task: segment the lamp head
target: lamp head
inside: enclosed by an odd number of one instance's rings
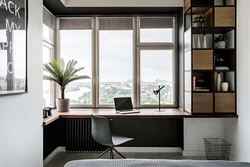
[[[158,95],[159,91],[158,89],[157,91],[153,91],[154,94],[157,95]]]
[[[161,91],[160,90],[164,88],[166,86],[162,86],[161,89],[159,85],[159,89],[152,92],[156,95],[159,95],[157,94]]]

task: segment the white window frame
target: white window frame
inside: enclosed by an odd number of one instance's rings
[[[92,55],[91,59],[92,69],[92,76],[90,76],[92,81],[92,104],[71,104],[70,107],[75,108],[95,108],[96,104],[96,97],[95,99],[96,93],[97,77],[94,76],[98,76],[96,74],[96,57],[97,53],[96,46],[97,46],[96,41],[97,35],[95,30],[96,28],[96,23],[95,25],[96,19],[96,17],[86,16],[88,17],[61,17],[57,18],[56,28],[57,30],[57,59],[60,59],[61,55],[60,54],[60,38],[59,21],[61,19],[76,19],[87,18],[91,18],[92,20]],[[59,97],[60,95],[60,90],[58,87],[56,90],[56,97]]]
[[[133,18],[134,25],[133,30],[133,45],[134,49],[133,54],[133,84],[133,99],[134,99],[133,103],[135,108],[155,108],[159,105],[140,105],[140,50],[173,50],[173,91],[173,95],[174,105],[160,105],[163,107],[177,107],[177,99],[178,95],[177,86],[177,80],[178,76],[177,71],[178,66],[177,61],[177,19],[176,15],[168,15],[164,16],[151,16],[159,18],[165,17],[163,18],[169,17],[174,18],[174,25],[173,38],[174,38],[173,42],[154,42],[150,43],[148,42],[144,43],[140,43],[140,28],[139,17],[152,17],[150,16],[104,16],[107,17],[121,17],[119,18],[129,17]],[[92,74],[91,79],[92,77],[92,104],[88,105],[84,104],[72,105],[69,107],[76,108],[114,108],[114,105],[107,105],[99,104],[99,72],[99,30],[99,25],[98,16],[87,16],[83,18],[92,17],[93,30],[92,33]],[[78,19],[82,17],[59,17],[57,20],[57,40],[56,44],[57,48],[57,58],[60,58],[60,40],[59,23],[59,19],[67,18],[66,19],[73,18],[71,19],[78,18]],[[59,89],[57,89],[56,93],[58,98]]]
[[[137,17],[137,31],[136,44],[137,42],[136,59],[135,57],[136,70],[135,75],[136,73],[135,81],[136,89],[136,101],[133,103],[139,108],[150,108],[150,107],[154,108],[159,106],[154,104],[152,105],[141,105],[140,100],[141,102],[140,94],[141,88],[140,71],[141,73],[140,65],[140,61],[141,57],[140,52],[142,50],[173,50],[173,58],[172,56],[173,66],[172,72],[173,80],[173,104],[171,105],[162,104],[161,106],[164,107],[177,107],[177,96],[178,98],[177,91],[177,77],[178,77],[176,68],[177,69],[178,68],[177,61],[177,30],[177,19],[176,15],[170,15],[166,16],[160,16],[156,18],[170,18],[168,17],[174,18],[174,25],[173,30],[174,28],[173,35],[173,42],[140,42],[140,17]]]
[[[52,31],[52,40],[48,39],[43,36],[43,46],[44,46],[52,50],[52,59],[56,58],[55,55],[56,55],[55,52],[55,43],[56,27],[54,27],[54,29]],[[53,85],[51,88],[53,93],[51,96],[50,94],[50,96],[52,100],[51,105],[54,106],[55,106],[55,102],[56,94],[57,94],[56,91],[56,85],[55,83],[51,81]],[[54,17],[54,20],[56,20],[55,16],[47,9],[48,8],[42,7]],[[56,26],[55,22],[54,21],[54,26]],[[48,105],[47,103],[46,105]]]

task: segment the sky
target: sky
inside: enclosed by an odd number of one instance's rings
[[[100,64],[99,68],[100,76],[100,82],[115,81],[126,81],[132,79],[133,69],[133,30],[122,30],[118,31],[110,30],[103,30],[99,32],[99,60]],[[79,61],[78,66],[82,66],[86,68],[79,74],[89,75],[90,77],[92,72],[91,66],[92,46],[92,30],[61,30],[60,33],[60,51],[60,56],[64,58],[66,63],[70,59],[75,59]],[[146,81],[154,81],[157,79],[166,79],[172,82],[172,51],[166,50],[141,50],[141,78]],[[141,41],[155,40],[156,41],[164,41],[168,42],[172,41],[172,30],[164,31],[159,30],[155,31],[150,30],[146,30],[141,32]]]

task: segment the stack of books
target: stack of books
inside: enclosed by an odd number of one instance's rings
[[[193,91],[209,91],[211,90],[207,87],[195,87],[195,90]]]
[[[229,67],[223,66],[219,66],[221,67],[215,67],[215,70],[229,70]]]
[[[200,87],[196,86],[196,76],[193,76],[193,91],[209,91],[211,90],[207,87]]]

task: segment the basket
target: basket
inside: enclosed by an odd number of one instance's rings
[[[230,143],[220,138],[204,138],[205,148],[206,156],[207,160],[229,160],[230,155],[231,145]]]

